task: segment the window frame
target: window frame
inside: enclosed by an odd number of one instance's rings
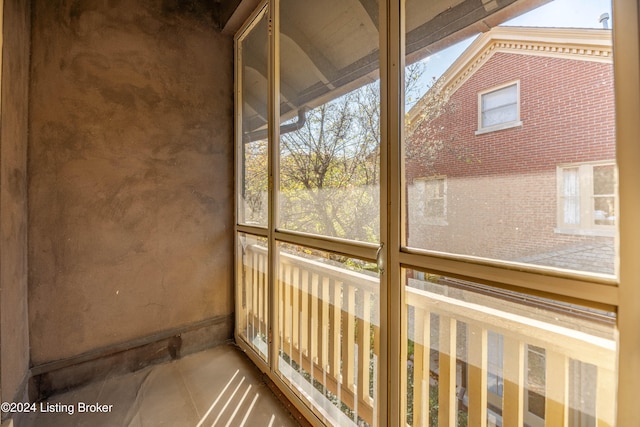
[[[618,406],[616,418],[618,425],[634,424],[637,403],[636,392],[640,377],[636,356],[640,345],[640,285],[640,263],[636,263],[640,250],[640,217],[640,193],[633,183],[640,181],[640,147],[636,144],[640,137],[640,123],[637,119],[640,103],[640,9],[637,3],[624,0],[612,0],[616,23],[613,27],[614,50],[625,53],[617,57],[614,64],[617,132],[616,145],[619,182],[623,183],[618,194],[620,208],[616,211],[621,219],[615,226],[620,251],[616,277],[555,272],[523,265],[462,256],[451,256],[407,247],[401,222],[404,205],[398,189],[404,180],[399,170],[404,117],[401,92],[404,63],[404,2],[381,1],[380,14],[381,138],[381,152],[385,161],[381,162],[381,250],[363,244],[358,250],[368,258],[381,259],[385,268],[381,280],[381,297],[386,303],[381,309],[381,321],[385,331],[381,337],[381,365],[388,368],[381,373],[379,420],[381,424],[402,425],[403,390],[401,386],[402,368],[398,362],[406,344],[402,342],[403,321],[401,313],[404,299],[402,287],[402,268],[410,267],[462,278],[469,278],[501,288],[516,289],[533,294],[549,296],[562,301],[577,302],[618,312],[619,344],[617,351],[618,365],[625,368],[625,372],[619,371],[616,389]],[[272,205],[268,229],[262,229],[236,223],[235,232],[247,232],[269,238],[270,246],[280,235],[306,242],[313,241],[314,237],[290,235],[274,229]],[[277,132],[273,125],[278,122],[277,79],[270,90],[270,140]],[[254,362],[280,387],[284,384],[236,336],[236,341]],[[283,390],[284,394],[306,416],[317,424],[293,394]],[[269,47],[275,50],[278,24],[276,15],[270,22],[274,28]],[[268,4],[270,11],[279,4],[279,0],[262,0],[255,13]],[[274,64],[278,55],[271,53],[269,71],[272,76],[278,72]],[[250,18],[236,34],[236,42],[251,20]],[[236,138],[240,133],[239,120],[236,112]],[[518,85],[518,117],[520,117],[520,89]],[[272,183],[271,179],[269,202],[273,204]],[[270,178],[273,179],[273,164],[270,158]],[[273,283],[274,278],[271,270],[269,281]],[[616,408],[610,408],[611,413],[616,414]]]
[[[422,177],[414,179],[414,185],[424,185],[423,193],[425,198],[423,202],[423,211],[425,223],[429,225],[437,225],[444,226],[448,225],[447,218],[447,175],[435,175],[427,177]],[[430,183],[434,183],[442,180],[443,189],[443,193],[442,197],[429,198],[427,189]],[[428,202],[432,200],[443,200],[442,214],[437,216],[428,216]]]
[[[617,394],[617,408],[612,408],[611,412],[615,415],[618,426],[632,425],[637,422],[637,385],[640,381],[640,372],[637,356],[640,346],[640,335],[638,331],[640,320],[640,266],[637,261],[640,251],[640,219],[637,214],[640,210],[640,192],[635,184],[640,181],[640,147],[637,142],[640,138],[640,122],[637,115],[640,110],[640,6],[637,2],[622,0],[612,0],[616,23],[613,27],[613,47],[615,51],[624,52],[615,59],[614,66],[616,117],[616,152],[619,184],[618,191],[618,211],[620,219],[618,226],[619,264],[619,297],[617,324],[619,333],[618,346],[618,366],[623,368],[618,371],[616,388]]]
[[[500,130],[522,126],[524,124],[521,120],[521,98],[520,79],[514,80],[489,88],[478,93],[478,115],[476,135],[479,135]],[[515,85],[516,87],[516,119],[507,122],[503,122],[495,125],[487,126],[483,126],[483,96]]]
[[[554,230],[555,233],[562,234],[614,237],[616,230],[616,223],[612,224],[595,224],[593,202],[595,196],[593,190],[594,183],[593,178],[594,176],[593,171],[595,167],[602,166],[614,166],[614,186],[617,188],[618,179],[615,171],[616,165],[615,160],[605,160],[603,161],[573,163],[565,164],[561,164],[556,167],[557,197],[557,226]],[[579,223],[576,224],[564,223],[564,185],[563,172],[568,169],[577,169],[579,186],[578,193],[579,215]],[[614,191],[614,204],[617,206],[618,197]]]

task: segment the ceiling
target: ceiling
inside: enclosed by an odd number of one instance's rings
[[[379,17],[378,0],[331,0],[315,1],[281,0],[280,29],[280,94],[282,121],[295,118],[300,112],[317,106],[378,78],[379,56]],[[510,18],[539,5],[548,0],[406,0],[406,9],[412,12],[406,16],[406,47],[407,63],[423,58],[474,34],[486,31]],[[265,17],[241,39],[242,50],[243,84],[242,89],[244,134],[251,133],[265,126],[267,118],[267,25]],[[220,3],[230,7],[234,4],[240,8],[239,0],[228,0]]]

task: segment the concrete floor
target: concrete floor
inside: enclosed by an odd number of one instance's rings
[[[206,426],[295,426],[299,425],[262,380],[261,374],[243,353],[232,345],[223,345],[188,356],[176,361],[149,367],[134,373],[106,379],[66,393],[53,396],[46,401],[37,404],[38,412],[28,419],[27,427],[89,426],[93,427],[108,426],[142,427],[147,426],[189,426],[193,427]],[[103,409],[107,412],[99,413],[79,412],[84,404],[93,405],[97,403],[104,406],[89,409]]]

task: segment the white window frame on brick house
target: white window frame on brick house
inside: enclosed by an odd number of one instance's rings
[[[427,224],[432,225],[447,225],[447,179],[445,175],[438,175],[434,176],[426,177],[416,179],[415,182],[416,186],[420,187],[419,193],[422,206],[422,216]],[[436,202],[442,200],[442,208],[434,215],[430,215],[430,211],[429,207],[432,202]],[[440,186],[442,189],[442,194],[435,194]]]
[[[617,174],[614,160],[606,161],[558,165],[556,174],[557,188],[557,224],[556,233],[590,235],[613,236],[615,232],[615,214],[618,210],[615,187],[617,187]],[[594,168],[603,166],[614,166],[614,194],[594,194]],[[605,214],[596,211],[594,204],[596,197],[614,198],[612,209],[614,214],[610,224],[597,224],[598,215]],[[574,171],[572,176],[569,171]]]
[[[478,130],[474,133],[478,135],[499,130],[522,126],[522,122],[520,119],[520,80],[515,80],[483,91],[478,94]],[[494,109],[508,107],[515,109],[515,118],[511,120],[500,121],[489,125],[485,125],[484,115],[487,110],[484,105],[486,99],[492,95],[504,92],[511,87],[515,87],[515,99],[510,99],[510,103],[501,104],[491,109]]]

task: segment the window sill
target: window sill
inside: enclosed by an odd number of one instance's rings
[[[576,235],[587,236],[615,237],[615,229],[596,229],[564,228],[555,228],[553,233],[560,234]]]
[[[512,128],[516,127],[520,127],[524,124],[523,123],[522,121],[517,121],[513,122],[505,123],[502,124],[490,127],[479,129],[475,131],[475,135],[479,135],[492,132],[495,131]]]

